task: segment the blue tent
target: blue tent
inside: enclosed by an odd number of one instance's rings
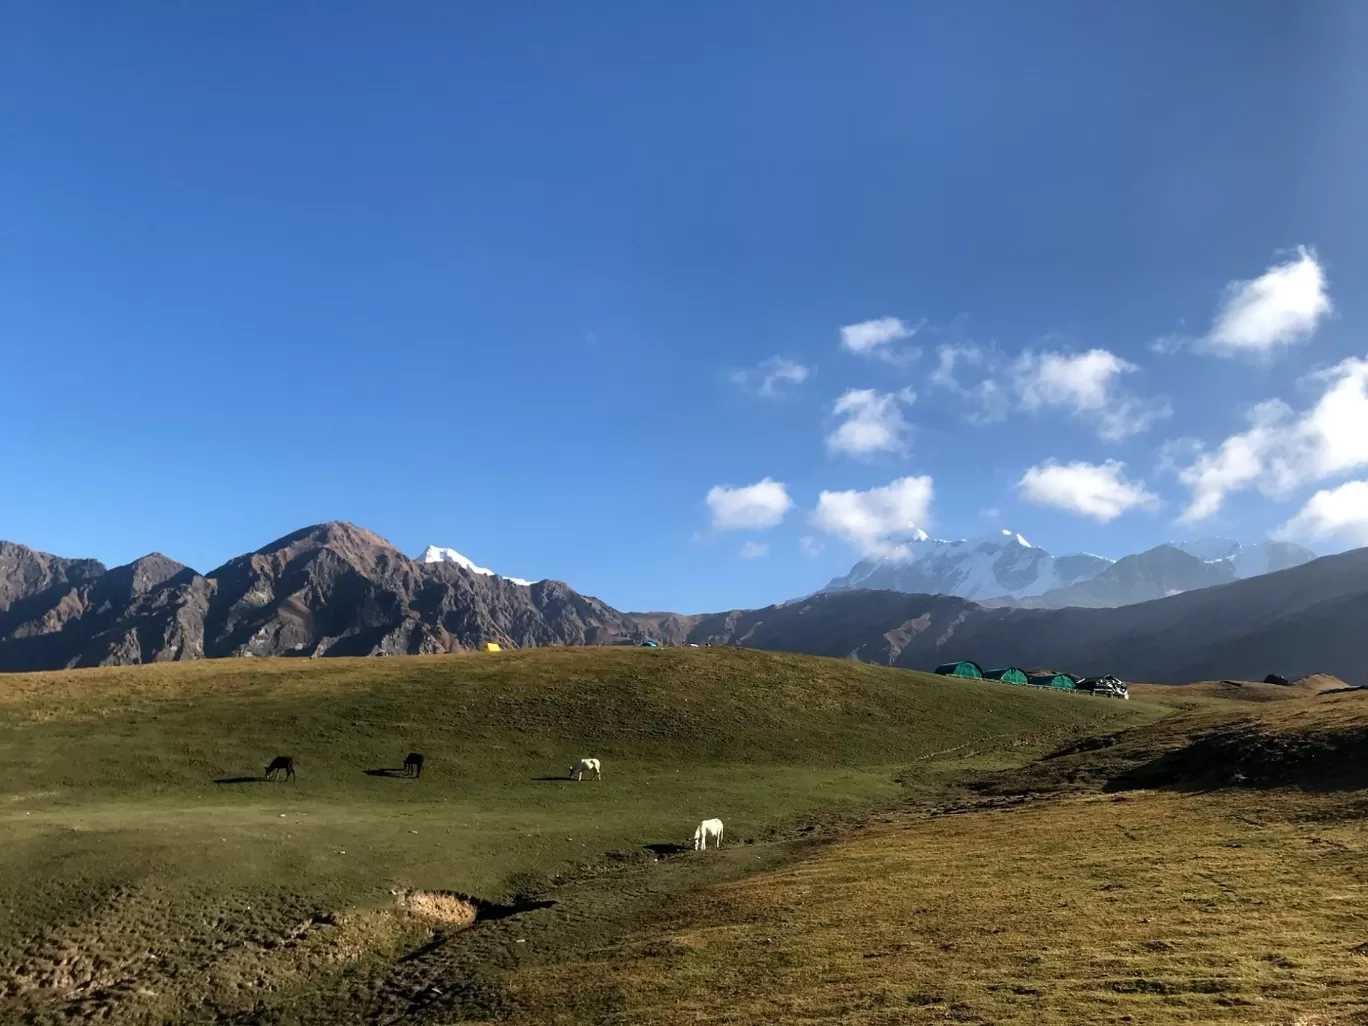
[[[1029,678],[1029,683],[1038,686],[1044,686],[1065,689],[1076,689],[1076,680],[1068,674],[1058,673],[1033,674]]]
[[[1022,684],[1029,683],[1028,675],[1019,668],[1007,667],[1008,668],[986,670],[983,675],[987,679],[1000,680],[1013,683]]]
[[[980,678],[984,676],[982,669],[974,661],[960,661],[952,663],[948,663],[937,667],[935,671],[937,674],[954,676]]]
[[[657,643],[652,640],[647,640],[642,642],[640,647],[658,647]]]

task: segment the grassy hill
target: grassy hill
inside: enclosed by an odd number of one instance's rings
[[[1007,764],[1072,738],[1154,718],[1156,707],[805,657],[736,649],[617,648],[362,660],[242,660],[0,677],[0,982],[0,1017],[27,1015],[31,1021],[350,1021],[417,1000],[403,973],[433,940],[434,921],[398,911],[393,890],[454,891],[502,900],[624,867],[651,867],[707,815],[725,819],[730,839],[758,839],[893,800],[964,765]],[[738,873],[777,857],[759,843],[753,863],[668,858],[631,887],[608,887],[572,915],[543,914],[549,952],[623,899],[705,872]],[[298,781],[271,785],[258,779],[269,758],[282,752],[297,757]],[[603,782],[568,783],[567,766],[582,755],[603,759]],[[412,749],[428,757],[421,781],[385,776]],[[491,922],[481,941],[461,944],[465,958],[502,935]],[[495,965],[526,952],[511,941],[485,961]]]

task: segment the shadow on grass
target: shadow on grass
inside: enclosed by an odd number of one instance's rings
[[[438,933],[428,942],[404,955],[397,960],[400,965],[420,959],[445,945],[450,938],[445,933]]]
[[[265,782],[265,778],[261,776],[241,776],[235,777],[216,778],[213,782],[219,785],[229,785]]]
[[[560,782],[562,783],[571,782],[567,776],[542,776],[531,778],[537,782]]]
[[[534,911],[553,907],[558,903],[552,899],[543,899],[519,898],[507,903],[491,902],[476,898],[472,900],[477,909],[477,922],[501,919]]]
[[[693,850],[692,845],[679,843],[655,843],[643,845],[643,848],[659,857],[665,857],[685,853]]]
[[[1110,777],[1102,791],[1112,793],[1138,789],[1163,789],[1196,793],[1232,787],[1255,789],[1294,787],[1313,792],[1361,790],[1368,786],[1368,770],[1361,755],[1368,749],[1368,728],[1357,726],[1350,729],[1268,733],[1239,724],[1192,737],[1188,743]]]
[[[476,907],[476,924],[487,921],[503,919],[533,911],[554,907],[558,903],[551,899],[517,898],[508,903],[494,902],[468,895],[458,895]],[[419,960],[444,946],[454,936],[466,931],[462,930],[454,933],[438,930],[428,942],[400,957],[397,961],[401,964]]]
[[[364,770],[364,774],[375,777],[382,777],[406,779],[409,775],[401,768],[376,768]]]

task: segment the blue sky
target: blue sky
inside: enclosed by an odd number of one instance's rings
[[[7,128],[0,210],[0,345],[6,398],[0,537],[117,564],[156,548],[203,571],[309,522],[352,519],[414,553],[435,542],[511,575],[557,577],[624,608],[711,609],[762,604],[810,591],[866,553],[892,551],[914,521],[951,538],[1010,527],[1050,550],[1126,554],[1171,538],[1217,533],[1249,541],[1280,530],[1325,551],[1368,542],[1368,367],[1364,289],[1368,229],[1368,4],[1205,3],[519,4],[12,4],[0,46],[0,116]]]

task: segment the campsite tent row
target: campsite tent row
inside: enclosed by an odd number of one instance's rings
[[[999,680],[1012,683],[1068,689],[1075,689],[1078,681],[1070,675],[1061,673],[1045,674],[1029,674],[1017,667],[1009,667],[984,671],[976,662],[965,660],[937,666],[935,673],[944,675]]]

